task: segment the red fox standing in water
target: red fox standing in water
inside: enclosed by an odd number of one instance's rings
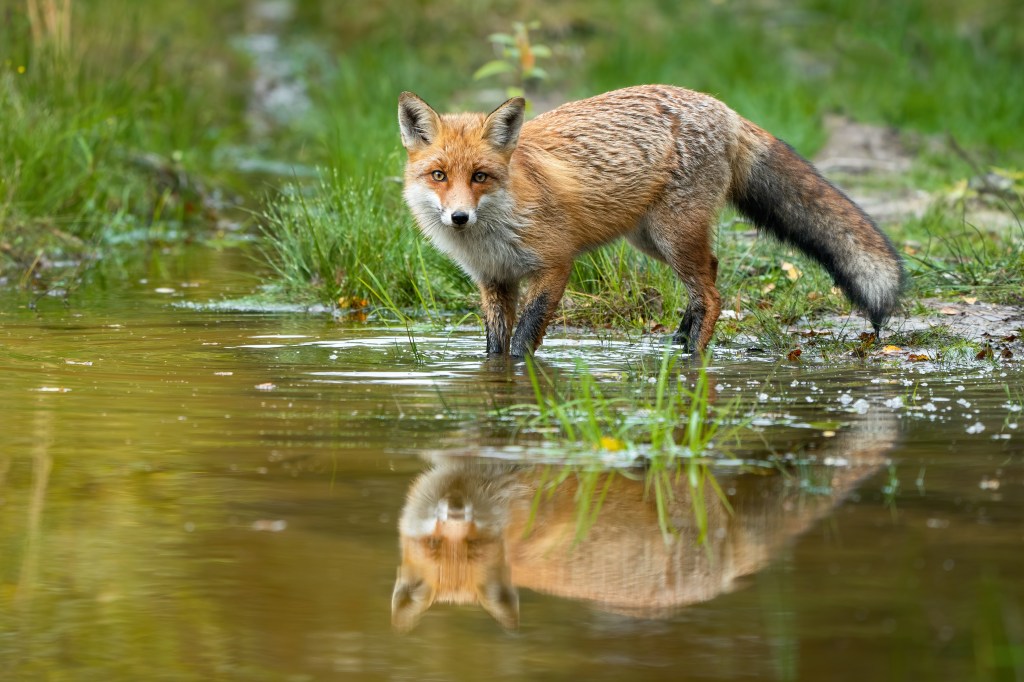
[[[707,95],[672,86],[646,84],[563,105],[524,124],[524,99],[512,98],[491,113],[439,114],[413,93],[401,93],[398,112],[402,142],[408,153],[404,196],[424,233],[471,276],[481,291],[488,353],[523,356],[537,349],[564,293],[575,256],[623,236],[646,254],[669,264],[687,289],[689,302],[673,341],[700,352],[709,344],[721,307],[716,281],[718,261],[712,252],[712,228],[718,212],[728,201],[765,231],[797,247],[823,265],[851,301],[866,312],[877,333],[897,305],[903,282],[902,262],[891,243],[863,211],[786,144]],[[528,279],[523,310],[513,334],[521,280]]]

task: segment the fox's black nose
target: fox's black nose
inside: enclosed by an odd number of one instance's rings
[[[456,225],[464,225],[468,223],[469,219],[469,214],[464,211],[456,211],[452,213],[451,218],[452,222]]]

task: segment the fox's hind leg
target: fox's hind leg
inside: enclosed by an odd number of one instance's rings
[[[701,299],[695,306],[694,301],[699,299],[693,288],[687,283],[689,302],[677,331],[673,336],[673,343],[681,345],[690,350],[695,350],[692,343],[694,339],[698,340],[696,350],[703,350],[709,342],[720,312],[720,297],[714,284],[717,279],[718,259],[715,255],[710,255],[710,290],[714,295],[716,310],[711,318],[707,313],[708,309],[707,304]],[[701,345],[701,337],[706,337]],[[703,311],[703,316],[699,315]]]
[[[711,340],[721,309],[720,296],[715,284],[717,273],[717,258],[710,252],[710,238],[705,238],[703,244],[693,242],[677,245],[670,263],[687,290],[689,300],[679,327],[673,337],[673,342],[681,345],[689,351],[703,352]]]
[[[718,262],[712,251],[711,230],[718,208],[698,208],[691,205],[683,207],[666,203],[651,210],[645,218],[644,223],[636,232],[628,236],[629,241],[645,252],[668,263],[687,289],[689,300],[680,325],[673,337],[673,342],[691,351],[703,351],[710,341],[721,309],[720,296],[716,286]],[[685,205],[693,202],[679,202]]]

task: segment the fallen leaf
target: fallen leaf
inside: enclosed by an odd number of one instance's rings
[[[985,345],[976,355],[976,360],[991,360],[994,356],[993,348],[989,345]]]
[[[799,349],[801,348],[797,348],[790,351],[787,356],[788,360],[792,362],[798,362],[803,350]]]
[[[956,308],[947,306],[948,307],[943,307],[939,309],[939,313],[946,315],[957,315],[962,314],[960,310]]]
[[[1008,348],[1003,348],[1001,352],[1001,357],[1004,359],[1013,359],[1013,352]]]
[[[667,327],[663,324],[657,323],[651,326],[651,333],[663,333],[667,332]]]
[[[881,352],[884,354],[889,355],[900,353],[904,350],[901,347],[893,345],[885,345]]]
[[[931,360],[928,355],[922,354],[914,354],[912,353],[908,355],[908,360],[911,362],[922,362]]]
[[[769,293],[775,289],[776,287],[775,283],[770,283],[768,284],[762,288],[762,293]]]
[[[781,265],[782,270],[786,273],[787,278],[792,281],[795,281],[802,276],[802,272],[793,264],[788,262],[783,262]]]
[[[961,296],[961,300],[965,303],[969,305],[973,305],[978,301],[977,297],[973,297]]]

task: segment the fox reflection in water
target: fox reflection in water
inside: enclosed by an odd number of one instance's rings
[[[579,477],[570,475],[552,490],[544,484],[542,468],[470,457],[441,457],[412,484],[399,524],[402,559],[392,597],[392,624],[397,631],[409,631],[433,603],[479,604],[505,628],[516,628],[519,621],[518,587],[589,602],[601,609],[639,617],[665,616],[685,605],[706,601],[740,586],[739,579],[765,567],[785,544],[814,524],[844,499],[863,478],[880,469],[896,435],[896,424],[892,416],[879,414],[857,422],[834,438],[822,438],[815,453],[818,464],[799,473],[827,493],[806,493],[782,472],[718,474],[717,481],[728,494],[730,511],[708,483],[703,492],[707,513],[707,546],[701,546],[687,476],[672,477],[675,482],[667,515],[676,532],[667,542],[660,525],[656,505],[642,479],[608,472],[600,476],[612,476],[597,518],[581,540],[577,538]]]

